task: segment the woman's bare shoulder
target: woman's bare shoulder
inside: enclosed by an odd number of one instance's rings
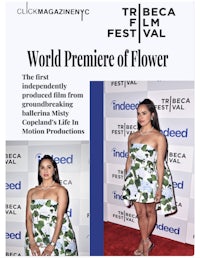
[[[157,134],[156,136],[161,140],[166,140],[166,138],[161,132],[157,131],[156,135]]]
[[[156,139],[158,144],[166,144],[166,138],[161,132],[157,131],[155,134],[155,139]]]
[[[130,134],[128,140],[131,141],[138,136],[138,131],[131,133]]]
[[[27,195],[29,196],[35,193],[35,191],[37,191],[39,187],[40,186],[36,186],[34,187],[29,189]]]
[[[56,182],[56,186],[57,190],[61,193],[65,193],[68,192],[66,188],[63,186],[57,183]]]
[[[65,201],[66,197],[68,200],[69,197],[67,189],[65,187],[58,184],[56,187],[57,187],[57,194],[58,200],[63,200],[64,199]]]

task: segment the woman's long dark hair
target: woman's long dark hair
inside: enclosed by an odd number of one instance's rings
[[[141,105],[146,105],[146,106],[152,115],[152,113],[154,113],[153,120],[151,120],[151,125],[160,132],[161,131],[159,123],[157,111],[155,106],[153,102],[149,99],[144,99],[143,101],[139,103],[138,108]],[[168,142],[166,137],[165,136],[166,143],[166,147],[165,160],[167,159],[168,155]],[[141,126],[138,122],[137,124],[138,128],[139,131],[141,127]]]
[[[57,164],[50,155],[45,155],[39,160],[38,167],[38,184],[40,185],[42,182],[42,177],[40,175],[40,166],[42,161],[46,159],[48,159],[52,164],[54,168],[53,180],[57,183],[60,184],[60,182],[58,170]]]
[[[158,117],[157,111],[155,106],[153,102],[154,101],[152,101],[149,99],[144,99],[143,101],[139,103],[138,108],[142,105],[146,105],[146,106],[152,115],[152,113],[154,113],[153,118],[153,120],[151,120],[151,124],[154,128],[160,132],[160,127]],[[141,127],[141,126],[138,122],[137,124],[138,128],[139,131]]]

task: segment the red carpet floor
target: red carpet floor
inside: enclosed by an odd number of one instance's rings
[[[104,256],[133,256],[133,252],[138,246],[140,239],[140,234],[139,230],[134,229],[105,221],[104,226]],[[150,240],[156,245],[149,254],[149,256],[190,256],[194,255],[194,246],[192,245],[182,243],[172,240],[158,236],[152,235]]]

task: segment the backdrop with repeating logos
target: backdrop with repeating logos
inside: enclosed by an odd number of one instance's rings
[[[89,222],[89,142],[43,141],[7,141],[6,146],[6,231],[6,256],[24,256],[25,217],[26,196],[28,189],[38,185],[37,176],[37,170],[38,160],[45,154],[51,155],[58,164],[59,173],[62,185],[68,189],[69,197],[68,216],[70,217],[76,236],[79,255],[89,255],[90,246],[89,245],[89,234],[90,236]]]
[[[137,130],[137,114],[136,110],[139,102],[146,98],[150,98],[155,103],[157,110],[162,131],[168,141],[168,163],[172,173],[178,212],[172,215],[165,217],[159,211],[157,223],[155,228],[153,234],[157,235],[185,243],[194,244],[194,144],[194,81],[152,81],[148,82],[140,81],[105,81],[104,84],[104,186],[104,220],[123,225],[129,227],[138,229],[137,219],[135,209],[125,207],[122,198],[122,188],[124,180],[124,171],[128,148],[127,144],[129,133]]]

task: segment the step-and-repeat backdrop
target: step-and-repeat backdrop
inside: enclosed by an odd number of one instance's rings
[[[126,208],[122,200],[122,188],[124,177],[124,171],[128,148],[127,144],[129,133],[137,130],[137,114],[136,110],[139,102],[146,98],[150,98],[156,106],[162,131],[167,138],[168,142],[168,163],[172,173],[178,211],[176,214],[165,217],[159,212],[156,226],[153,234],[157,235],[185,243],[194,244],[194,144],[194,82],[190,81],[153,81],[149,82],[139,81],[106,81],[104,84],[104,163],[104,220],[130,227],[138,229],[136,213],[134,207],[130,208]]]
[[[61,184],[68,189],[69,199],[68,215],[70,218],[75,232],[78,246],[79,255],[89,255],[90,246],[89,245],[89,236],[90,232],[89,225],[89,170],[89,142],[43,141],[38,142],[32,141],[8,141],[6,144],[6,225],[6,256],[24,256],[25,219],[26,197],[28,189],[38,185],[37,177],[38,161],[44,154],[48,154],[52,156],[58,164],[59,174],[61,180]]]

